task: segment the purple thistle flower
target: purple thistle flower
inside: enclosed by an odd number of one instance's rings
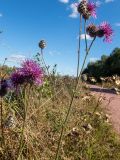
[[[5,80],[0,80],[0,96],[3,97],[7,94],[8,86],[7,81]]]
[[[16,86],[21,85],[25,82],[25,78],[24,73],[22,73],[21,69],[16,69],[11,75],[10,79],[11,81],[13,86]]]
[[[11,78],[10,78],[13,84],[13,86],[16,86],[24,84],[24,83],[37,84],[37,85],[42,84],[43,72],[43,71],[39,65],[39,63],[38,65],[35,61],[31,60],[27,60],[25,61],[21,64],[21,68],[16,69],[16,71],[12,73]]]
[[[113,32],[112,28],[108,22],[103,22],[99,27],[99,29],[97,35],[99,37],[104,37],[104,41],[108,42],[109,43],[113,42],[112,41]]]
[[[27,60],[23,62],[21,66],[22,66],[21,70],[26,78],[26,81],[31,83],[40,84],[42,83],[43,73],[43,71],[39,65],[39,63],[38,65],[35,61],[31,60]]]
[[[97,16],[96,15],[96,11],[97,5],[93,2],[88,2],[87,5],[88,12],[90,13],[92,17],[96,18]]]

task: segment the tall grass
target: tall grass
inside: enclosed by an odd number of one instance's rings
[[[84,159],[88,160],[93,159],[97,160],[100,159],[106,160],[112,159],[116,160],[120,158],[120,145],[119,140],[112,130],[111,126],[107,119],[106,115],[100,107],[101,103],[98,99],[97,101],[94,96],[90,94],[89,90],[83,89],[77,93],[75,98],[73,108],[72,106],[70,117],[68,122],[64,129],[63,137],[62,137],[60,150],[59,159]],[[69,82],[67,77],[64,78],[60,77],[56,83],[60,85],[55,86],[56,92],[56,98],[54,101],[54,107],[52,97],[44,89],[44,93],[41,95],[42,86],[39,90],[35,87],[32,87],[30,91],[26,95],[27,113],[26,122],[24,127],[22,148],[21,153],[19,157],[20,160],[25,159],[33,159],[37,160],[50,159],[54,159],[55,157],[59,136],[64,120],[68,111],[68,105],[71,99],[70,90],[71,85],[77,81],[70,79]],[[1,159],[10,160],[17,159],[21,138],[21,128],[23,121],[24,115],[23,104],[20,96],[16,98],[12,97],[9,103],[7,97],[3,100],[4,116],[4,121],[5,123],[10,112],[15,112],[13,114],[15,126],[11,127],[4,126],[5,128],[4,134],[5,140],[5,144],[0,152]],[[64,87],[63,82],[68,87]],[[72,82],[69,87],[69,85],[70,80]],[[41,100],[39,102],[39,96]],[[94,111],[95,107],[97,109]]]

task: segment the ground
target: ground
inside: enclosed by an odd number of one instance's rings
[[[105,108],[107,112],[110,116],[110,120],[113,125],[114,128],[119,135],[120,133],[120,95],[116,95],[114,92],[109,89],[100,87],[94,85],[90,85],[91,90],[97,97],[101,96],[103,99],[102,104]]]

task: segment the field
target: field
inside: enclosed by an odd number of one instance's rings
[[[17,158],[19,152],[20,159],[38,160],[39,159],[41,160],[54,159],[56,154],[59,138],[61,131],[68,109],[71,97],[72,92],[75,82],[75,78],[65,77],[58,77],[51,76],[52,80],[51,82],[47,77],[43,86],[39,88],[27,86],[25,90],[22,86],[21,89],[21,94],[15,95],[15,93],[8,94],[3,100],[3,108],[4,130],[4,141],[2,147],[0,151],[1,159],[10,160],[18,159]],[[109,122],[108,117],[100,106],[102,102],[101,96],[97,100],[90,92],[86,85],[80,83],[79,86],[78,92],[76,92],[74,101],[67,123],[64,127],[64,131],[61,142],[59,158],[57,159],[66,160],[68,159],[73,160],[79,160],[77,159],[86,160],[108,160],[112,159],[116,160],[120,159],[120,147],[119,138],[114,132]],[[21,154],[19,151],[20,143],[22,146]],[[21,140],[21,134],[23,132],[22,142]],[[24,120],[24,114],[26,114],[26,118]],[[55,78],[55,84],[52,83]],[[24,131],[23,128],[23,123],[24,125]],[[26,111],[23,109],[26,108]],[[12,120],[9,118],[12,117]]]

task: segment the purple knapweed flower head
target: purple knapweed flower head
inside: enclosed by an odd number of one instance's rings
[[[7,81],[5,80],[0,80],[0,96],[3,97],[7,94],[8,86]]]
[[[96,18],[97,16],[96,15],[96,11],[97,5],[93,2],[89,2],[88,1],[87,6],[88,11],[92,17]]]
[[[97,28],[99,28],[97,34],[98,37],[104,37],[104,41],[108,42],[108,43],[112,42],[113,31],[112,28],[108,22],[105,22],[101,23],[101,25]]]
[[[14,87],[15,86],[21,85],[25,83],[35,84],[39,85],[42,84],[43,75],[43,71],[41,67],[33,60],[26,60],[21,64],[21,68],[16,69],[11,75],[11,78],[10,78]]]
[[[27,83],[28,82],[37,84],[41,84],[42,82],[43,75],[43,71],[41,67],[40,67],[38,63],[37,63],[33,60],[27,60],[23,62],[21,66],[22,66],[21,70],[26,78],[25,77]]]
[[[14,86],[22,85],[25,81],[25,77],[24,74],[21,70],[21,68],[20,70],[19,68],[15,70],[11,75],[10,80],[14,88]]]

